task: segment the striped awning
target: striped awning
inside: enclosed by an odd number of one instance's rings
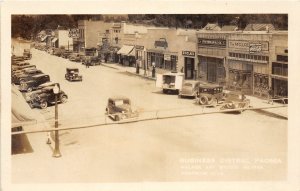
[[[55,43],[58,39],[57,38],[53,38],[51,42]]]
[[[134,47],[134,46],[127,45],[123,45],[121,49],[116,53],[119,54],[127,56],[134,56],[134,53],[132,54],[131,52],[135,52],[133,51]]]

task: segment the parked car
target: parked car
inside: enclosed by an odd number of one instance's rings
[[[65,79],[69,81],[82,81],[82,75],[79,75],[79,69],[77,68],[66,68],[66,70]]]
[[[83,57],[82,58],[82,64],[84,65],[89,64],[89,66],[93,66],[102,64],[101,63],[101,60],[96,56],[85,56]]]
[[[64,54],[65,49],[59,48],[55,48],[54,47],[53,52],[52,54],[59,57],[62,56],[63,52]]]
[[[26,65],[22,66],[12,66],[11,72],[13,73],[19,70],[21,70],[27,68],[36,68],[36,66],[34,65]]]
[[[32,53],[31,55],[30,49],[24,49],[23,56],[24,59],[31,59],[32,57]]]
[[[42,84],[50,81],[50,76],[46,74],[41,74],[33,76],[31,80],[27,81],[25,81],[21,83],[20,84],[19,90],[22,91],[31,92],[33,90],[37,89],[38,86]]]
[[[64,58],[68,59],[69,57],[73,52],[74,51],[69,50],[65,50],[67,51],[64,51],[61,57]]]
[[[12,67],[17,67],[21,66],[30,65],[30,63],[28,62],[13,62],[12,65]]]
[[[11,58],[13,64],[13,62],[17,62],[24,61],[24,57],[22,56],[16,56],[14,54]]]
[[[129,98],[125,97],[113,97],[108,99],[108,103],[106,109],[106,114],[112,118],[116,121],[118,121],[122,119],[130,118],[134,117],[138,117],[138,112],[132,109],[131,102]]]
[[[30,69],[32,70],[25,70],[23,73],[17,74],[14,76],[14,81],[12,82],[18,85],[22,82],[28,81],[31,80],[34,75],[42,74],[44,73],[40,70],[34,69]]]
[[[180,89],[181,91],[184,75],[183,73],[173,72],[168,72],[164,74],[157,74],[156,85],[156,87],[162,88],[163,89],[163,93],[175,92],[179,93]]]
[[[81,62],[81,55],[78,53],[73,53],[69,55],[69,60],[72,61],[77,62]]]
[[[183,84],[181,90],[179,92],[179,96],[178,94],[179,98],[180,98],[184,96],[192,97],[196,97],[200,84],[200,82],[199,81],[185,80]]]
[[[49,87],[45,87],[39,90],[38,90],[30,95],[29,104],[31,108],[38,107],[42,109],[43,109],[47,108],[49,104],[54,104],[55,102],[55,95],[53,91],[54,86],[47,86]],[[57,101],[60,103],[66,103],[68,99],[68,97],[64,91],[60,90],[58,94],[57,95]]]
[[[246,97],[243,93],[239,92],[235,92],[233,91],[225,94],[225,100],[223,104],[220,109],[220,110],[233,109],[240,109],[242,110],[237,111],[241,113],[245,110],[242,109],[245,109],[249,108],[250,104],[250,100],[246,98]]]
[[[223,88],[222,86],[210,84],[205,84],[207,85],[200,85],[198,89],[196,99],[196,103],[200,104],[201,105],[215,106],[222,101],[224,101],[224,97]]]

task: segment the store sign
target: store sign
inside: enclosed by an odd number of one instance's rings
[[[138,50],[144,50],[144,46],[136,45],[135,44],[135,48]]]
[[[263,51],[262,50],[262,45],[259,43],[250,43],[249,46],[249,53],[255,53]]]
[[[210,39],[198,38],[198,46],[216,47],[222,48],[226,48],[226,40],[220,39]]]
[[[255,52],[267,51],[269,50],[269,46],[268,42],[264,41],[260,42],[255,42],[239,40],[229,40],[228,45],[229,49],[230,48],[236,49],[249,50],[251,54],[251,50],[253,50]]]
[[[162,47],[166,49],[168,46],[168,44],[165,38],[160,38],[159,40],[155,41],[154,45],[156,49],[158,47]]]
[[[187,56],[195,56],[195,52],[193,51],[182,51],[182,55]]]
[[[69,34],[67,35],[71,38],[79,38],[79,29],[69,29]]]
[[[164,60],[171,61],[171,55],[165,54],[164,55]]]

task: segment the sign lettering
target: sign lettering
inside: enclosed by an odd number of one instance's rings
[[[182,55],[189,56],[195,56],[195,52],[193,51],[182,51]]]
[[[249,44],[249,53],[255,53],[263,51],[262,50],[262,45],[259,43],[251,43],[253,44]]]
[[[259,52],[264,51],[269,51],[269,46],[268,42],[264,41],[253,41],[237,40],[229,40],[228,45],[229,48],[246,50],[250,50],[250,46],[252,46],[251,50],[252,48],[253,50],[255,45],[258,48],[256,52],[259,51]],[[257,46],[261,47],[260,48],[260,51],[259,48]]]
[[[216,47],[225,48],[226,46],[226,40],[220,39],[210,39],[198,38],[198,46],[214,47]]]
[[[165,54],[164,55],[164,60],[170,61],[171,59],[171,55]]]
[[[69,34],[67,35],[71,38],[79,38],[79,29],[69,29]]]

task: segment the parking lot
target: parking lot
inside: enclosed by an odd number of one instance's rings
[[[51,157],[51,148],[45,144],[46,133],[28,134],[29,140],[33,148],[33,153],[12,156],[12,182],[45,182],[49,183],[56,182],[77,182],[146,181],[204,180],[214,177],[223,180],[225,176],[216,173],[209,176],[184,175],[178,170],[176,162],[184,156],[221,157],[260,157],[279,158],[283,160],[281,164],[277,166],[272,178],[279,179],[283,178],[286,165],[284,160],[287,147],[287,120],[272,117],[250,110],[240,114],[219,113],[215,114],[139,122],[74,130],[62,131],[60,136],[62,157],[57,159]],[[43,51],[32,49],[33,58],[28,62],[37,66],[37,68],[50,75],[51,81],[60,83],[60,87],[69,96],[68,103],[59,104],[59,121],[60,127],[67,127],[82,126],[100,123],[111,119],[105,119],[105,108],[109,97],[116,96],[125,96],[130,98],[133,104],[140,113],[141,118],[159,115],[163,116],[185,114],[189,112],[194,113],[202,110],[201,106],[194,104],[194,99],[179,99],[177,95],[170,95],[162,94],[161,90],[156,88],[154,81],[143,79],[122,71],[100,65],[87,68],[84,65],[51,55]],[[222,171],[228,178],[249,180],[256,179],[268,179],[269,173],[258,175],[252,171]],[[65,79],[66,67],[77,67],[83,76],[83,82],[70,82]],[[37,108],[47,120],[54,120],[54,105],[42,110]],[[26,161],[36,165],[35,169],[26,166]],[[218,108],[208,108],[207,111],[214,111]],[[271,165],[264,170],[271,171]]]

